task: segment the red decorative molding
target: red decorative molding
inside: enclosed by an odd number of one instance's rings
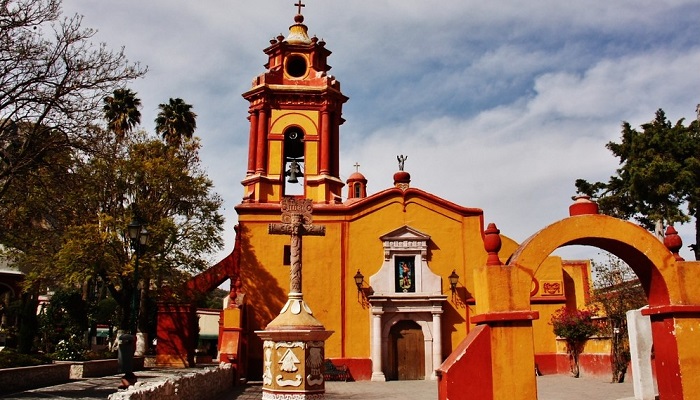
[[[555,296],[545,296],[531,297],[531,300],[530,298],[532,304],[543,304],[566,303],[566,297],[562,295],[559,295]]]
[[[660,306],[656,306],[647,308],[642,310],[642,315],[654,315],[677,314],[687,314],[700,313],[700,305],[664,305]]]
[[[524,310],[522,311],[515,311],[497,312],[480,314],[472,317],[470,322],[477,324],[492,322],[522,321],[539,319],[539,311],[528,311]]]

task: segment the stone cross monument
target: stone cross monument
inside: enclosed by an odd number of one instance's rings
[[[282,217],[282,223],[272,224],[269,225],[269,234],[286,235],[290,235],[290,286],[289,299],[295,298],[302,293],[302,236],[325,236],[325,226],[319,225],[312,225],[312,201],[309,199],[298,199],[291,197],[285,197],[282,201],[281,205]]]
[[[322,324],[314,317],[310,307],[304,302],[302,292],[302,236],[325,236],[325,226],[312,224],[312,201],[308,199],[299,199],[292,197],[286,197],[281,201],[282,223],[269,224],[269,233],[277,235],[290,235],[290,289],[287,301],[277,317],[267,325],[265,330],[256,332],[260,338],[264,340],[263,349],[264,354],[262,400],[320,400],[325,398],[325,383],[323,377],[323,364],[325,356],[325,340],[334,332],[325,330]]]

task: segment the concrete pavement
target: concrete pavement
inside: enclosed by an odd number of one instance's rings
[[[603,400],[634,399],[632,384],[628,382],[620,384],[614,384],[603,378],[574,378],[562,375],[549,375],[536,378],[538,380],[538,400]],[[387,382],[326,382],[326,399],[332,400],[349,399],[378,400],[422,400],[437,399],[437,385],[435,381],[391,381]],[[233,392],[215,400],[261,400],[261,383],[251,383],[238,388]]]
[[[604,400],[633,399],[632,383],[612,384],[607,378],[589,377],[576,378],[560,375],[548,375],[537,377],[539,400]],[[330,400],[350,399],[377,400],[424,400],[437,399],[437,385],[435,381],[392,381],[388,382],[326,382],[326,398]],[[64,384],[2,396],[0,399],[12,399],[37,400],[50,398],[55,399],[79,399],[84,400],[105,399],[112,393],[116,393],[121,375],[106,376],[108,377],[83,379]],[[214,400],[261,400],[261,383],[252,382],[246,385],[237,387],[233,391]],[[138,372],[137,376],[141,382],[164,380],[174,375],[184,373],[188,370],[174,369],[152,369]]]

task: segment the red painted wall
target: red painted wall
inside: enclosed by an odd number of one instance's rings
[[[331,358],[332,362],[336,365],[343,365],[347,366],[353,381],[367,381],[371,379],[372,371],[372,364],[371,359],[365,358]]]
[[[198,324],[195,307],[189,304],[185,305],[175,304],[160,303],[158,311],[157,340],[156,352],[157,354],[157,363],[163,360],[167,363],[171,363],[171,360],[177,360],[185,366],[194,366],[194,352],[196,344],[195,341]]]
[[[485,325],[476,326],[443,363],[438,370],[438,400],[493,399],[493,385],[491,363],[490,326]]]
[[[582,376],[593,376],[608,377],[612,378],[610,354],[580,354],[580,371]],[[541,353],[535,355],[535,361],[539,370],[543,375],[560,374],[565,375],[570,373],[569,360],[567,354],[555,353]],[[630,379],[632,374],[631,368],[628,368],[626,379]]]

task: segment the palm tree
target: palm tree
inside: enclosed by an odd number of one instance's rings
[[[192,105],[185,103],[182,99],[178,98],[174,99],[170,98],[168,104],[159,104],[159,112],[155,120],[156,126],[156,133],[161,135],[168,145],[179,147],[183,139],[187,140],[191,139],[196,128],[196,115],[192,110]]]
[[[140,124],[140,120],[141,114],[139,110],[142,101],[136,97],[136,93],[128,89],[117,89],[113,92],[113,96],[109,96],[104,99],[104,116],[107,121],[109,129],[114,132],[118,140],[120,140],[137,125]]]

